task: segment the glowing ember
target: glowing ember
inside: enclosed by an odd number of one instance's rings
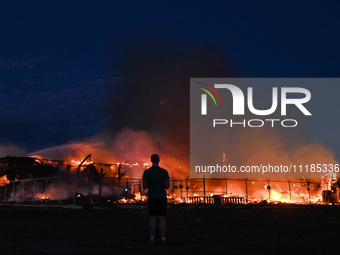
[[[134,198],[130,199],[128,199],[124,197],[115,202],[116,203],[132,203],[145,202],[147,200],[147,196],[141,195],[141,193],[139,192],[137,193],[136,193]]]
[[[7,182],[8,185],[9,181],[10,180],[8,180],[6,175],[1,177],[0,178],[0,186],[4,186]]]

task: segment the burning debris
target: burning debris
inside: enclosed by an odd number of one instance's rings
[[[93,162],[90,154],[81,161],[72,160],[72,166],[66,161],[46,161],[50,163],[58,163],[60,170],[57,175],[43,178],[23,178],[12,180],[5,178],[0,189],[0,199],[5,202],[20,203],[49,204],[96,204],[105,205],[134,203],[139,204],[146,203],[147,194],[143,192],[141,178],[132,178],[127,174],[132,168],[136,172],[142,173],[144,169],[148,167],[147,163],[137,163],[131,164],[125,163],[106,164]],[[168,194],[168,202],[176,204],[182,203],[189,204],[257,204],[261,203],[280,204],[284,203],[291,204],[339,204],[339,182],[334,178],[327,178],[315,180],[249,179],[189,179],[171,178]],[[36,157],[24,162],[36,162]],[[22,171],[29,171],[30,167],[20,169]],[[105,172],[102,166],[106,166]]]
[[[149,167],[148,160],[134,163],[125,162],[121,163],[97,163],[92,160],[92,154],[88,154],[83,160],[72,159],[68,160],[42,160],[35,157],[5,157],[0,159],[2,178],[0,190],[0,199],[6,202],[21,203],[52,204],[96,204],[107,205],[119,203],[145,203],[147,194],[143,191],[141,177],[144,170]],[[289,180],[275,179],[191,179],[187,177],[183,179],[172,176],[182,174],[181,166],[173,167],[167,165],[172,177],[170,181],[170,188],[168,192],[168,201],[175,204],[179,203],[194,204],[248,204],[269,203],[276,204],[280,203],[299,204],[339,204],[339,184],[335,176],[316,180],[307,180],[295,179]],[[165,161],[170,160],[165,157]]]

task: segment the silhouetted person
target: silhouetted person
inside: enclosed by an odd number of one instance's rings
[[[166,214],[167,202],[166,191],[169,187],[169,176],[168,171],[158,166],[160,160],[158,154],[153,154],[151,157],[152,167],[144,171],[143,176],[143,189],[148,189],[148,205],[150,220],[149,228],[150,234],[150,239],[149,244],[153,244],[155,240],[155,233],[156,229],[157,219],[159,220],[159,226],[161,233],[161,240],[165,245],[166,239]]]

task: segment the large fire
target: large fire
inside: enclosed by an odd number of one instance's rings
[[[210,179],[171,178],[168,193],[168,202],[175,203],[199,204],[203,203],[212,204],[256,204],[265,202],[275,204],[281,203],[298,204],[323,204],[338,203],[338,191],[336,179],[329,178],[320,180],[311,180],[307,181],[303,180],[271,180],[268,186],[268,180],[253,179],[255,180],[234,179],[230,180]],[[142,180],[140,178],[131,178],[128,174],[121,178],[117,178],[116,170],[121,164],[116,164],[111,175],[116,177],[104,177],[93,182],[88,178],[74,175],[73,179],[69,177],[60,176],[55,179],[38,180],[24,181],[16,181],[15,189],[6,191],[9,195],[7,201],[24,202],[37,202],[46,203],[51,201],[60,199],[64,200],[68,198],[75,203],[79,200],[83,201],[87,197],[101,196],[107,203],[145,203],[147,200],[147,191],[142,190]],[[142,164],[134,164],[124,166],[124,171],[128,171],[132,168],[140,168],[139,172],[142,173],[146,166]],[[72,170],[73,174],[77,171],[75,166]],[[4,179],[3,185],[10,182]]]
[[[113,143],[106,143],[107,137],[102,138],[94,137],[90,141],[66,145],[47,149],[34,153],[30,156],[39,158],[45,162],[58,168],[58,173],[49,179],[24,181],[19,179],[14,185],[8,185],[4,191],[4,200],[11,201],[49,201],[58,200],[61,204],[63,199],[71,203],[93,202],[122,203],[145,203],[147,192],[142,189],[142,175],[144,170],[150,167],[150,155],[157,151],[161,158],[160,166],[168,170],[170,178],[170,187],[168,191],[168,201],[174,203],[234,203],[238,204],[257,203],[294,203],[301,204],[338,203],[338,193],[337,182],[334,176],[321,179],[240,179],[189,179],[189,161],[167,151],[161,151],[156,143],[148,133],[138,131],[126,130],[121,132]],[[282,154],[281,161],[299,157],[306,161],[318,154],[318,159],[330,159],[336,161],[329,151],[320,145],[302,146],[289,152],[283,152],[283,147],[278,141],[275,147],[271,145],[280,138],[267,141],[268,147],[273,147],[272,151],[278,150],[277,155]],[[246,162],[258,156],[259,160],[264,157],[267,150],[263,152],[259,151],[254,156],[252,150],[241,143],[240,148],[245,150]],[[0,181],[0,185],[9,184],[8,180],[3,176]],[[257,137],[247,137],[254,143]],[[227,152],[222,159],[227,161]],[[262,135],[260,139],[266,139]],[[270,138],[274,138],[272,133]]]
[[[60,169],[60,175],[44,180],[17,181],[13,190],[7,190],[9,201],[24,202],[47,202],[55,200],[69,199],[75,203],[79,200],[83,201],[87,197],[91,197],[91,204],[93,196],[99,196],[109,203],[145,203],[147,199],[147,193],[142,188],[142,172],[151,165],[147,162],[140,162],[130,163],[126,162],[104,163],[96,163],[92,159],[90,154],[84,159],[71,159],[67,161],[44,160],[50,164],[57,164]],[[255,204],[264,202],[268,203],[321,204],[338,203],[338,197],[337,178],[327,178],[314,180],[254,179],[191,179],[186,176],[178,177],[183,174],[183,167],[178,166],[178,161],[174,162],[178,167],[169,167],[169,160],[167,164],[171,176],[170,181],[170,187],[168,191],[168,201],[174,203],[181,203],[196,204],[205,203],[212,204],[216,203],[229,204]],[[1,185],[10,184],[4,175],[1,180]]]

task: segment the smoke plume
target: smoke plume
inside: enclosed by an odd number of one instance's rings
[[[156,42],[136,41],[121,47],[121,57],[116,69],[112,71],[112,76],[119,77],[119,84],[114,83],[113,91],[106,104],[105,111],[114,130],[118,132],[123,128],[128,127],[134,130],[146,131],[153,137],[159,151],[172,155],[188,163],[189,157],[189,114],[190,92],[189,83],[191,77],[238,77],[240,73],[230,60],[226,53],[210,45],[178,45],[160,44]]]
[[[105,102],[104,111],[111,128],[107,133],[98,134],[93,137],[74,142],[67,146],[41,151],[38,155],[48,155],[47,158],[75,158],[82,159],[91,153],[95,162],[111,163],[120,162],[141,163],[150,162],[150,155],[154,153],[160,154],[162,166],[166,167],[176,177],[189,176],[190,131],[189,114],[190,89],[189,85],[191,77],[239,77],[244,76],[231,61],[228,54],[211,45],[177,45],[152,41],[137,40],[122,45],[119,50],[119,60],[110,71],[110,79],[107,86],[108,93]],[[331,164],[337,163],[334,154],[320,143],[314,141],[305,135],[303,122],[300,118],[298,127],[288,131],[283,128],[274,129],[269,127],[264,127],[258,130],[252,128],[236,129],[226,129],[224,137],[220,138],[220,143],[216,146],[224,153],[228,164],[241,165],[266,164],[295,164],[320,163],[327,162]],[[254,89],[256,99],[255,104],[258,109],[267,109],[271,104],[271,88],[263,88],[259,87]],[[222,163],[222,154],[215,154],[216,162]],[[247,111],[242,118],[251,119],[252,115]],[[142,171],[134,176],[140,179]],[[227,101],[231,104],[232,100],[231,96]]]

